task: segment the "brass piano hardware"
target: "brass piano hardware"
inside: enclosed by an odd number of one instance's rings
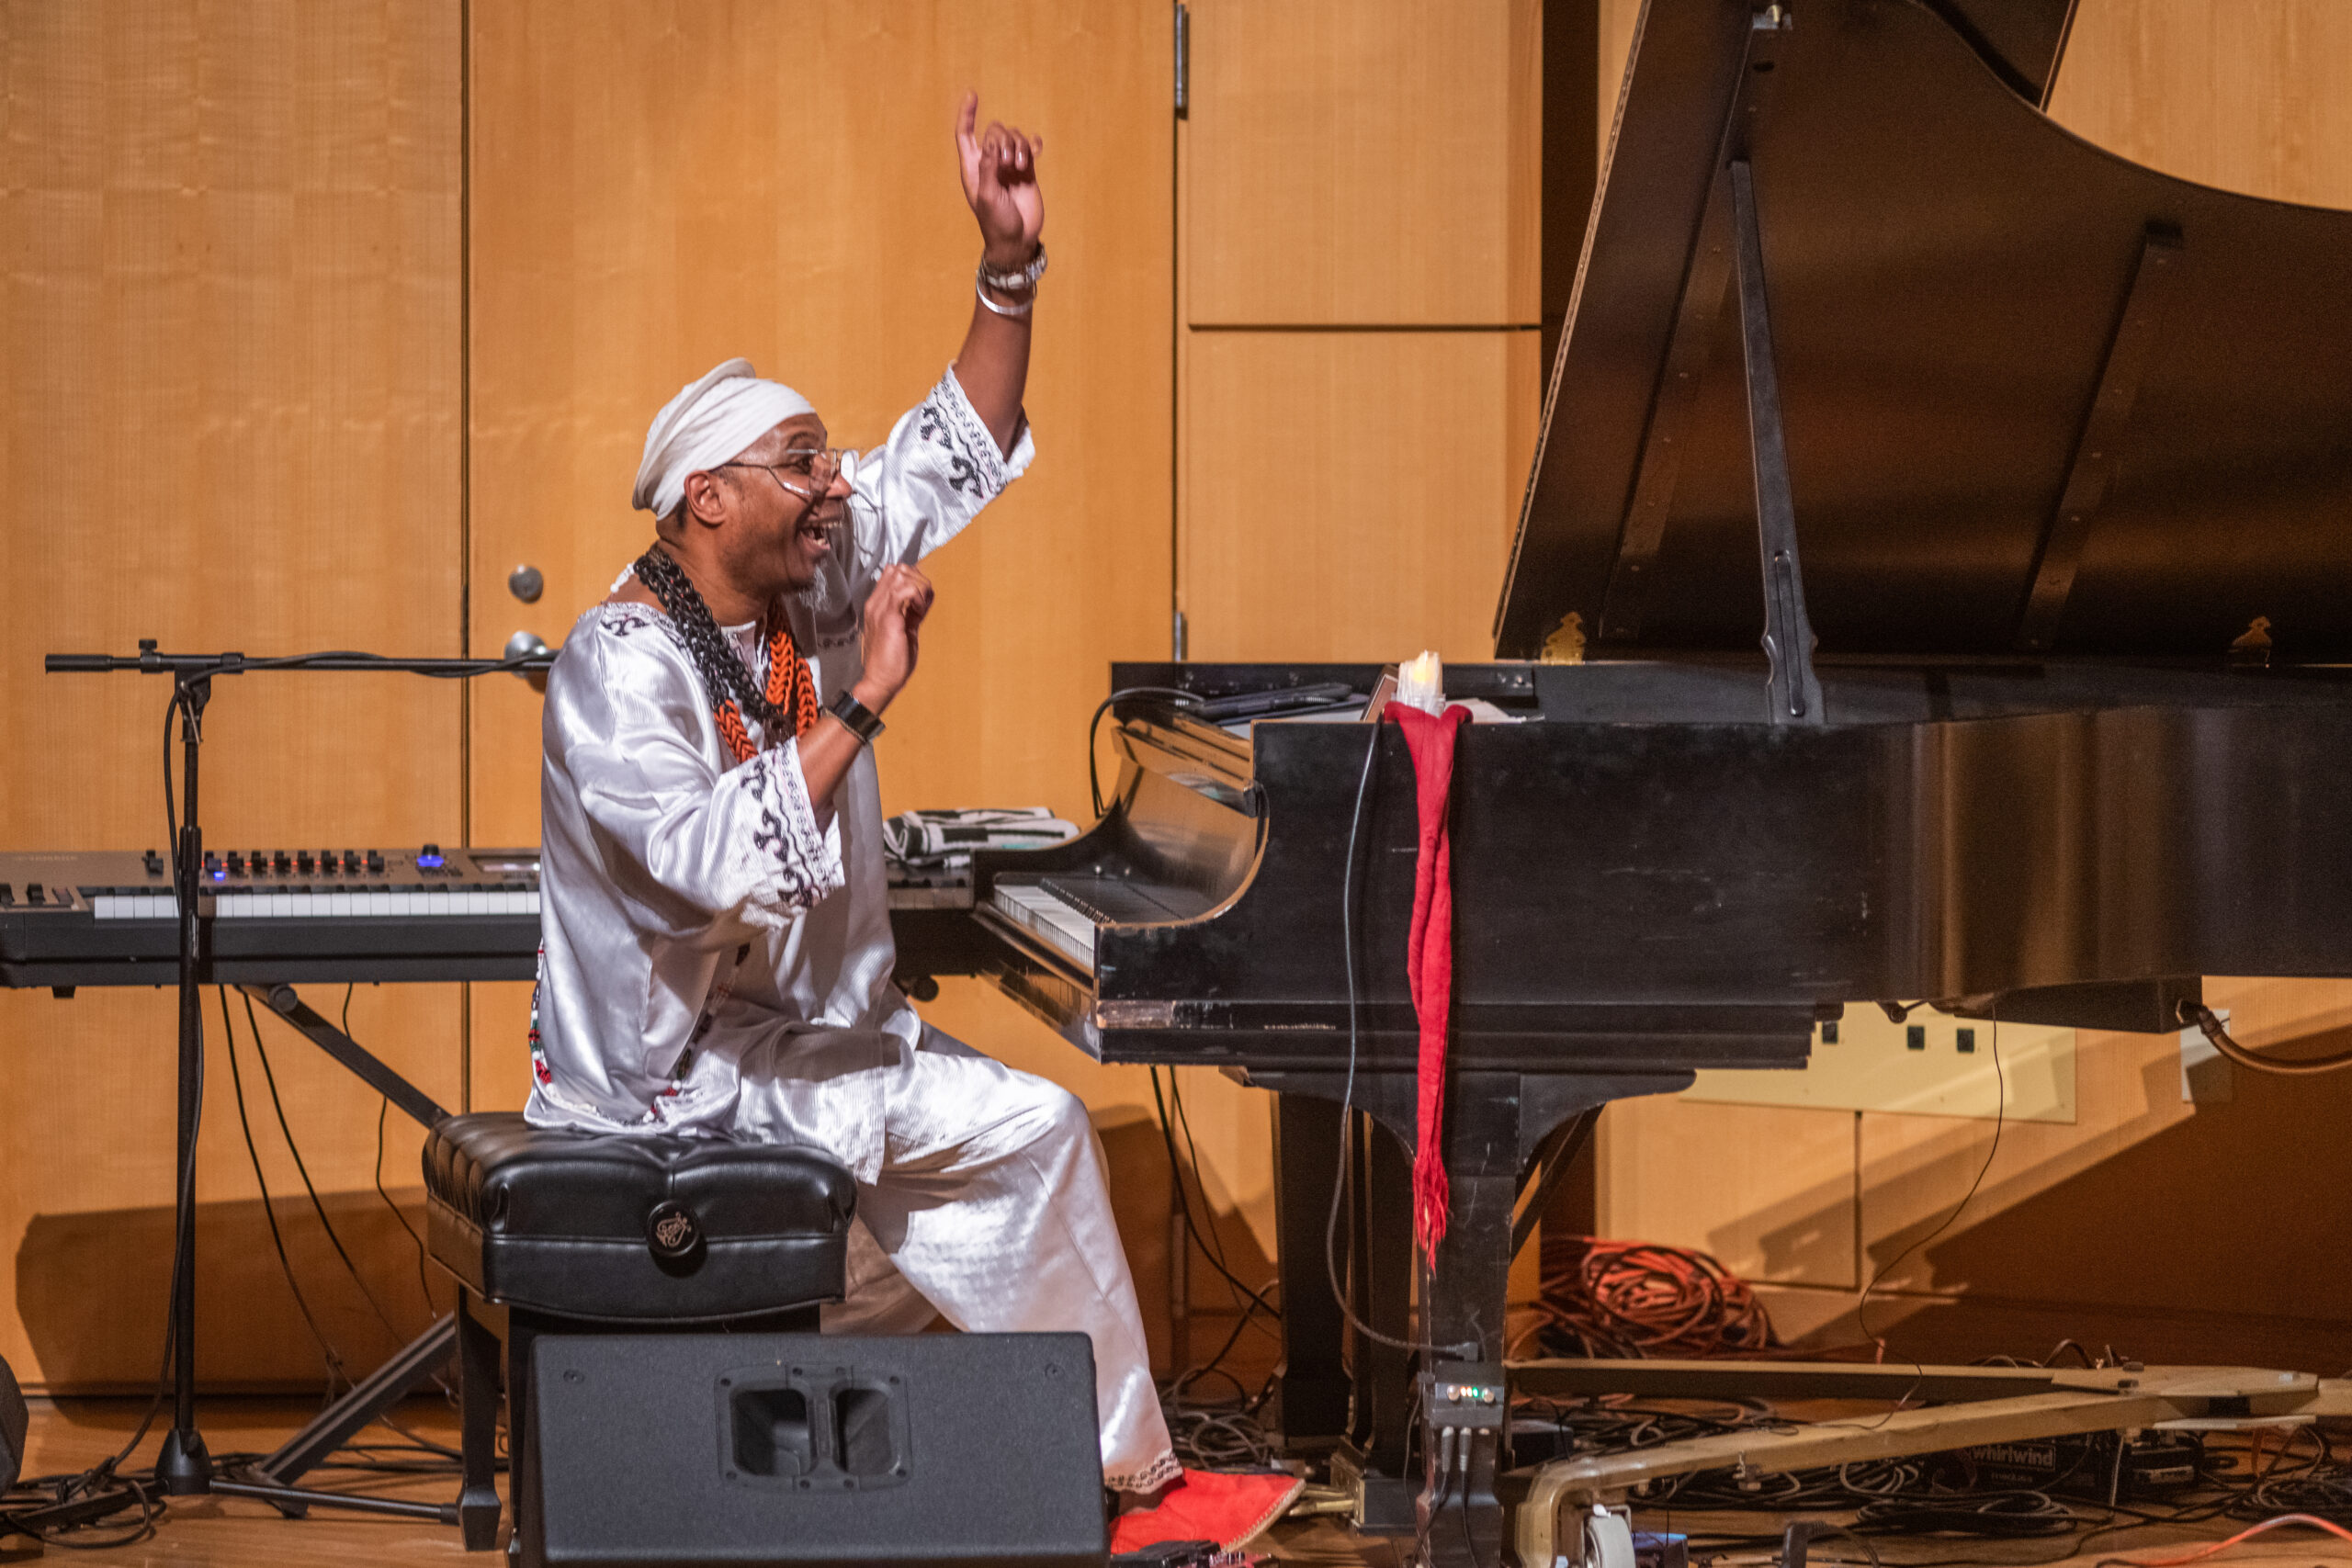
[[[2230,644],[2226,661],[2231,668],[2268,668],[2273,651],[2273,641],[2268,633],[2271,623],[2268,617],[2257,615],[2249,624],[2247,629]]]
[[[2093,524],[2112,483],[2120,446],[2167,308],[2182,274],[2183,240],[2177,231],[2152,223],[2145,231],[2139,258],[2104,359],[2100,376],[2076,442],[2058,505],[2045,527],[2014,643],[2020,652],[2043,652],[2053,645]]]
[[[1546,637],[1540,654],[1540,661],[1548,664],[1581,664],[1585,660],[1586,642],[1581,614],[1572,611],[1567,613]]]

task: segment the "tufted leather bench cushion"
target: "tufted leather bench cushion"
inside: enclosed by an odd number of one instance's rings
[[[847,1170],[808,1149],[715,1140],[606,1134],[534,1128],[519,1113],[477,1113],[448,1118],[430,1133],[424,1151],[430,1252],[484,1300],[579,1319],[689,1323],[775,1312],[841,1299],[854,1187]]]

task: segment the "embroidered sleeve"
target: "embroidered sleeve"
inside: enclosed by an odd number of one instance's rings
[[[632,908],[632,921],[647,931],[714,945],[743,940],[750,927],[780,928],[845,882],[836,835],[820,829],[795,748],[776,748],[724,773],[714,760],[709,716],[687,656],[665,617],[627,605],[607,606],[582,618],[550,672],[544,724],[548,768],[547,809],[577,811],[595,841],[598,861]]]
[[[743,879],[742,912],[751,924],[783,930],[792,919],[845,884],[837,825],[820,829],[795,744],[769,749],[727,777],[742,781],[757,823],[739,849],[729,875]]]
[[[1011,454],[1002,453],[950,368],[920,404],[899,420],[887,442],[862,458],[854,485],[863,504],[852,509],[861,529],[872,533],[860,554],[874,561],[917,559],[956,536],[1012,481],[1024,472],[1035,454],[1035,443],[1024,413]]]

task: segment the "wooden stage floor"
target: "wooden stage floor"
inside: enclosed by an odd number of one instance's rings
[[[432,1523],[314,1510],[309,1517],[290,1521],[264,1504],[208,1497],[175,1500],[147,1540],[98,1551],[50,1551],[48,1561],[184,1568],[274,1568],[277,1565],[496,1565],[503,1557],[463,1552],[456,1529]],[[2085,1568],[2122,1554],[2143,1556],[2189,1542],[2222,1539],[2244,1525],[2226,1521],[2204,1527],[2152,1526],[2102,1536],[2086,1544],[2046,1541],[1883,1540],[1877,1543],[1887,1568],[1978,1563],[1996,1568],[2072,1562]],[[117,1450],[147,1408],[144,1400],[34,1400],[24,1474],[38,1475],[86,1468]],[[1281,1524],[1254,1548],[1277,1562],[1343,1568],[1402,1568],[1410,1541],[1362,1536],[1326,1518]],[[215,1398],[202,1405],[203,1430],[213,1451],[266,1451],[298,1429],[316,1406],[294,1400]],[[2309,1531],[2285,1529],[2245,1542],[2212,1562],[2261,1564],[2266,1568],[2352,1568],[2352,1545]],[[387,1477],[322,1470],[308,1480],[334,1489],[441,1502],[455,1496],[455,1476]],[[405,1405],[399,1420],[413,1434],[453,1448],[457,1441],[455,1412],[442,1402],[419,1400]],[[1725,1530],[1775,1529],[1775,1518],[1717,1514],[1679,1519],[1662,1514],[1642,1517],[1643,1528]],[[1814,1544],[1813,1562],[1860,1561],[1851,1542],[1825,1539]],[[1758,1550],[1718,1559],[1724,1566],[1768,1563],[1775,1553]],[[401,1443],[401,1436],[379,1426],[364,1436],[368,1442]],[[146,1463],[157,1440],[152,1432],[133,1461]]]

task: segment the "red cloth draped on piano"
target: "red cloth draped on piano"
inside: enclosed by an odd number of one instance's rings
[[[1447,820],[1456,735],[1469,710],[1454,705],[1437,716],[1393,703],[1383,716],[1399,723],[1412,757],[1416,781],[1419,825],[1414,897],[1408,953],[1408,987],[1419,1024],[1417,1145],[1412,1174],[1414,1238],[1430,1259],[1446,1233],[1450,1193],[1442,1155],[1444,1090],[1453,976],[1453,909]]]

